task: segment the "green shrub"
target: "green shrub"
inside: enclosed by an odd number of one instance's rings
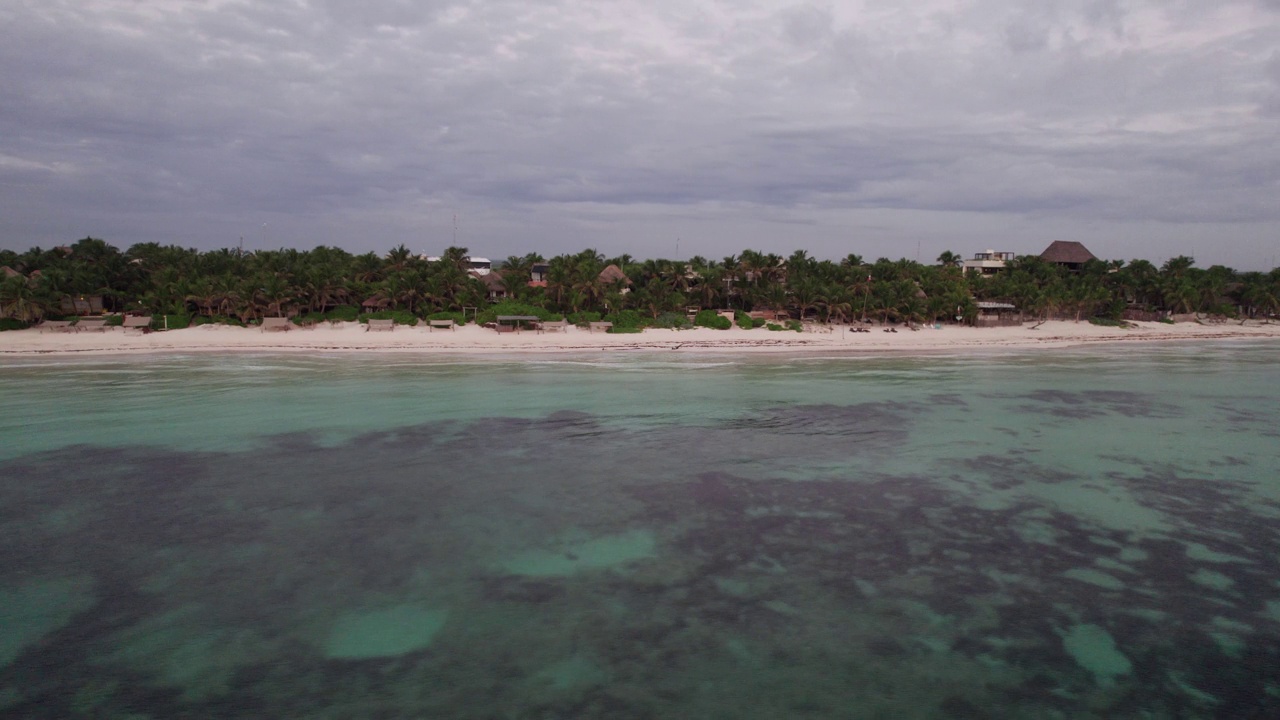
[[[0,331],[17,330],[26,329],[30,325],[15,318],[0,318]]]
[[[770,331],[781,331],[785,329],[784,327],[775,323],[770,322],[766,322],[766,328]]]
[[[245,327],[245,323],[241,319],[225,316],[201,316],[192,317],[189,326],[194,327],[209,324],[230,325],[232,326]],[[153,316],[152,328],[156,327],[156,322]]]
[[[662,313],[656,318],[648,319],[647,324],[651,327],[669,329],[684,329],[692,327],[686,315],[680,313],[669,312]]]
[[[561,318],[558,313],[539,307],[509,300],[495,304],[478,313],[476,321],[479,325],[496,322],[496,317],[500,315],[513,316],[535,316],[542,320],[557,320]]]
[[[375,319],[382,320],[391,319],[398,325],[414,326],[418,324],[419,319],[410,312],[403,310],[381,310],[373,313],[364,313],[359,316],[359,322],[364,323],[371,319]]]
[[[1172,318],[1168,317],[1163,317],[1158,320],[1158,322],[1171,325],[1176,324]]]
[[[740,311],[735,311],[735,322],[739,328],[746,329],[752,329],[757,326],[755,325],[753,320],[748,313]]]
[[[764,318],[753,318],[751,322],[753,328],[758,328],[766,326],[769,322]]]
[[[569,314],[565,319],[571,324],[577,326],[585,326],[591,322],[597,322],[601,321],[601,314],[593,311],[582,311]]]
[[[803,327],[800,321],[796,320],[787,320],[786,323],[786,329],[791,330],[797,332],[803,332]]]
[[[623,310],[611,314],[605,317],[604,320],[613,323],[614,329],[621,328],[642,328],[650,323],[650,319],[645,317],[635,310]]]
[[[356,322],[360,314],[360,308],[350,305],[342,305],[333,308],[323,314],[323,318],[330,322]]]
[[[642,333],[644,329],[643,327],[628,326],[620,326],[614,325],[609,331],[610,333],[617,334],[629,334]]]
[[[433,313],[426,316],[424,320],[452,320],[457,326],[465,325],[467,321],[462,312],[453,312],[443,311]]]
[[[1110,327],[1129,327],[1128,323],[1122,320],[1104,317],[1095,317],[1097,316],[1088,318],[1089,323],[1094,325]]]
[[[192,316],[185,314],[169,314],[167,315],[159,315],[153,316],[153,327],[172,330],[189,328],[192,320]]]
[[[706,309],[697,313],[694,322],[695,326],[712,328],[722,330],[728,330],[732,325],[728,318],[720,316],[715,310]]]
[[[124,319],[123,315],[116,314],[107,316],[104,326],[107,327],[119,327],[123,325]]]

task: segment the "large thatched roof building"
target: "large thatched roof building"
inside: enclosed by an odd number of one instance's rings
[[[602,270],[597,279],[603,284],[611,284],[619,281],[624,285],[630,285],[631,282],[616,264],[610,264]]]
[[[1084,264],[1091,260],[1099,259],[1094,255],[1081,243],[1072,241],[1054,241],[1041,253],[1040,258],[1048,262],[1063,266],[1073,271],[1077,271],[1083,268]]]

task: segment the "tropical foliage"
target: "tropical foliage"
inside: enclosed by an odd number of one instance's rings
[[[854,253],[837,262],[815,259],[802,250],[786,256],[749,250],[717,260],[696,257],[686,260],[611,258],[591,249],[546,259],[536,253],[509,257],[495,271],[502,300],[538,316],[608,319],[617,327],[682,326],[699,310],[770,311],[781,317],[845,322],[860,320],[911,323],[974,321],[981,300],[1013,304],[1024,318],[1118,319],[1125,313],[1194,313],[1243,318],[1274,317],[1280,312],[1280,270],[1242,273],[1219,265],[1202,270],[1188,257],[1176,257],[1158,267],[1145,260],[1088,263],[1076,273],[1032,256],[1019,257],[993,276],[962,274],[956,253],[943,253],[936,264],[882,258],[869,263]],[[492,315],[494,287],[469,273],[467,248],[451,247],[431,262],[400,246],[381,256],[374,253],[355,255],[336,247],[248,252],[227,249],[205,252],[154,243],[137,244],[122,252],[100,239],[86,238],[66,248],[0,251],[0,317],[24,323],[73,314],[67,299],[101,296],[104,310],[191,317],[192,322],[253,323],[267,316],[289,316],[300,322],[347,319],[374,313],[392,313],[401,318],[451,317],[472,319]],[[545,265],[545,282],[528,282],[536,266]]]

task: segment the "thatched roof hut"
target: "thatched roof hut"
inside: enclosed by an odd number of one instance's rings
[[[470,274],[481,281],[481,283],[485,286],[487,295],[491,300],[506,297],[507,293],[507,289],[506,284],[500,273],[494,272],[489,272],[483,274],[473,271]]]
[[[1071,270],[1080,270],[1087,261],[1099,259],[1080,243],[1072,241],[1054,241],[1041,253],[1040,258],[1048,262],[1064,266]]]
[[[625,285],[630,285],[631,281],[627,278],[621,269],[615,264],[610,264],[599,274],[598,279],[601,283],[608,284],[619,282]]]

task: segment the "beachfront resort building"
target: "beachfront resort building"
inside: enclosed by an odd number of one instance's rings
[[[1081,243],[1073,241],[1054,241],[1041,253],[1040,257],[1047,262],[1061,266],[1073,272],[1079,272],[1087,262],[1098,259]]]
[[[479,276],[484,276],[492,272],[492,261],[486,258],[469,256],[464,258],[464,262],[468,271]],[[425,262],[437,262],[441,260],[441,256],[424,256]]]
[[[1016,255],[1012,252],[999,252],[989,249],[984,252],[975,253],[974,257],[961,263],[962,273],[975,272],[982,275],[993,275],[1006,267],[1006,263],[1013,260]]]

